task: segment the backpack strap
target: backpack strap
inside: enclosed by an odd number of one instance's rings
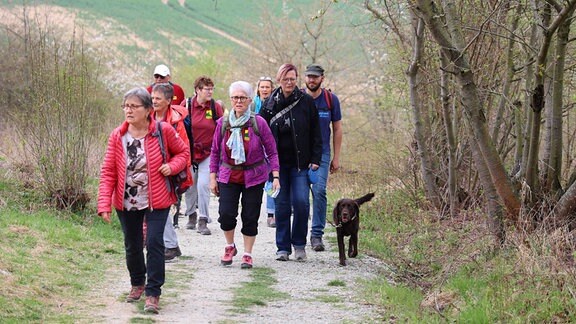
[[[166,163],[167,161],[166,152],[164,144],[163,136],[162,131],[162,122],[160,121],[156,121],[156,126],[158,134],[158,139],[162,157],[163,158],[163,162]]]
[[[252,127],[254,131],[254,132],[257,136],[261,136],[260,135],[259,127],[257,122],[256,117],[255,115],[251,115],[250,118],[251,124],[252,122]]]
[[[222,116],[219,116],[217,113],[215,102],[215,101],[212,97],[210,107],[211,108],[212,118],[215,124],[216,124],[217,120]]]
[[[330,89],[324,88],[322,89],[324,96],[324,97],[328,107],[328,110],[332,110],[332,94]]]
[[[190,160],[193,161],[194,151],[193,149],[194,145],[193,146],[194,141],[192,129],[192,97],[188,97],[186,100],[186,109],[188,113],[184,120],[185,129],[187,134],[188,139],[190,148]]]
[[[250,122],[254,132],[257,136],[260,136],[260,133],[256,118],[254,115],[251,115],[249,121]],[[223,139],[226,132],[226,131],[231,129],[232,128],[229,124],[229,122],[228,118],[224,118],[222,124],[221,131],[221,135]],[[242,128],[246,126],[246,124],[243,124],[245,125],[233,127],[236,128]]]

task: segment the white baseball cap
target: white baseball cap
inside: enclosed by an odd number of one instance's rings
[[[166,65],[162,64],[161,65],[157,65],[154,70],[154,75],[160,75],[164,77],[170,75],[170,71],[168,67]]]

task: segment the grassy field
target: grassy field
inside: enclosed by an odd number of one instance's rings
[[[87,301],[88,292],[102,282],[101,274],[113,263],[121,262],[123,255],[122,241],[117,237],[122,235],[118,221],[111,226],[94,217],[94,213],[90,211],[83,215],[61,212],[51,209],[42,204],[42,198],[36,195],[34,190],[25,188],[12,179],[6,178],[7,168],[2,168],[3,172],[0,178],[0,284],[2,284],[0,322],[72,322],[78,316],[77,312]]]
[[[237,39],[250,43],[258,39],[257,29],[247,27],[258,23],[264,10],[269,11],[279,16],[286,12],[290,16],[297,16],[302,9],[312,5],[311,1],[301,0],[294,0],[289,2],[279,1],[269,1],[265,2],[254,0],[185,1],[182,6],[179,1],[170,0],[165,4],[159,0],[125,0],[121,1],[107,0],[94,1],[86,0],[53,0],[51,1],[39,1],[35,3],[45,3],[79,10],[81,18],[89,22],[105,19],[113,19],[120,22],[143,39],[150,41],[174,53],[185,52],[186,45],[185,40],[190,39],[197,41],[207,48],[229,48],[233,51],[239,49],[239,45],[225,36],[215,32],[212,28],[216,28]],[[350,10],[351,5],[343,2],[334,4],[334,15],[337,16],[346,11],[348,15],[359,12]],[[19,2],[3,0],[3,5],[12,5]],[[194,57],[190,56],[191,63],[195,61]],[[309,13],[310,18],[314,13]],[[179,42],[180,37],[183,41]]]

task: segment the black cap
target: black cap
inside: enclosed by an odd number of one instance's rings
[[[308,66],[307,67],[304,73],[306,75],[311,75],[320,76],[324,75],[324,70],[320,65],[316,64],[312,64]]]

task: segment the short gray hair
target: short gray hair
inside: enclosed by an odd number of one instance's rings
[[[147,89],[143,87],[137,87],[131,89],[124,94],[123,101],[123,106],[128,98],[133,97],[137,97],[144,106],[144,108],[149,109],[153,107],[151,96]]]
[[[229,95],[231,96],[233,91],[237,90],[241,90],[245,93],[247,97],[252,98],[253,96],[253,89],[252,85],[248,82],[244,81],[238,81],[231,83],[231,84],[229,88]]]
[[[165,99],[168,99],[171,103],[174,94],[174,90],[172,85],[169,83],[157,83],[152,87],[152,92],[161,92]]]

